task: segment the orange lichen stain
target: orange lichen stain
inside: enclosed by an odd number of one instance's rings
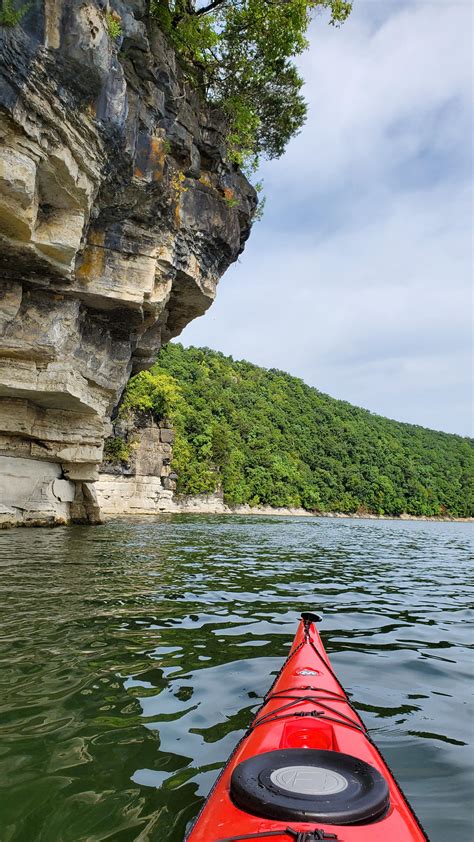
[[[228,200],[232,200],[234,197],[234,191],[230,188],[226,188],[228,187],[224,188],[224,197]]]
[[[80,263],[76,269],[76,277],[84,281],[91,280],[100,277],[103,273],[105,262],[105,253],[103,248],[105,237],[105,232],[100,230],[92,230],[89,235],[89,239],[84,250]]]
[[[144,179],[156,181],[162,180],[163,176],[166,155],[165,148],[166,143],[164,138],[160,136],[151,136],[147,139],[148,147],[145,153],[143,149],[139,156],[141,165],[135,164],[134,177],[138,179]]]
[[[162,179],[163,175],[166,154],[165,153],[165,138],[152,136],[151,140],[150,151],[150,156],[149,158],[151,167],[153,170],[153,180],[158,181]]]

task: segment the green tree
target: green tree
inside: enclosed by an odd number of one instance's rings
[[[124,397],[120,413],[150,412],[157,418],[170,417],[176,432],[172,464],[178,474],[178,490],[184,494],[209,493],[220,487],[228,504],[302,506],[308,510],[398,514],[471,516],[473,512],[474,449],[472,440],[389,420],[323,394],[284,372],[263,369],[204,348],[185,348],[173,343],[163,348],[153,368],[132,378]],[[124,460],[128,443],[118,439],[108,443],[108,453]]]
[[[230,157],[240,165],[263,154],[271,158],[280,156],[290,138],[301,129],[306,117],[306,104],[301,94],[302,80],[291,58],[303,53],[307,45],[306,32],[313,14],[324,9],[330,10],[330,24],[339,25],[348,17],[352,4],[349,0],[211,0],[200,3],[195,0],[152,0],[151,10],[174,45],[186,70],[201,90],[207,100],[219,106],[228,117],[228,142]]]

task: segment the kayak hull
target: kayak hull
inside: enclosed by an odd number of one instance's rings
[[[428,839],[410,806],[334,673],[314,621],[302,618],[289,655],[247,733],[237,746],[219,777],[193,826],[186,837],[187,842],[215,842],[257,834],[256,839],[269,837],[277,842],[284,842],[301,834],[301,842],[327,838],[344,842],[417,842]],[[236,781],[244,762],[270,752],[277,752],[268,758],[291,756],[293,751],[309,751],[311,756],[343,760],[342,755],[361,761],[360,765],[378,779],[381,775],[388,790],[386,802],[382,804],[382,814],[362,818],[356,815],[354,824],[350,815],[333,819],[324,813],[322,822],[313,814],[308,814],[308,820],[292,820],[272,813],[272,806],[257,804],[262,784],[257,781],[256,798],[247,805],[241,796]],[[284,767],[282,772],[273,774],[274,783],[287,774]],[[278,787],[269,783],[270,790],[278,792]]]

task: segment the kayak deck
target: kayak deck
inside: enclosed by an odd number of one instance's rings
[[[317,615],[303,614],[289,655],[244,738],[240,741],[219,777],[187,837],[187,842],[221,842],[268,838],[281,842],[291,839],[303,842],[325,839],[343,842],[410,842],[427,839],[417,819],[334,673],[315,625]],[[341,802],[352,790],[336,768],[351,761],[354,782],[369,771],[379,789],[380,816],[373,807],[371,817],[364,819],[355,814],[355,825],[348,809],[322,821],[312,815],[313,804],[310,794],[300,795],[307,819],[291,819],[292,789],[297,778],[305,793],[311,793],[318,774],[329,794],[326,803]],[[300,765],[306,757],[336,760],[334,771]],[[278,757],[280,768],[254,774],[252,770],[273,761]],[[241,791],[241,782],[250,787],[250,792]]]

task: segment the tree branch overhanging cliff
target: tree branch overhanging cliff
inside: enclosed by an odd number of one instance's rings
[[[207,100],[223,109],[228,119],[228,145],[230,158],[240,165],[255,166],[260,156],[275,158],[281,156],[289,140],[300,131],[306,117],[306,103],[301,92],[303,81],[293,61],[308,45],[306,33],[313,15],[324,8],[330,12],[330,23],[337,26],[343,23],[351,12],[352,3],[348,0],[213,0],[199,4],[198,0],[151,0],[151,12],[170,39],[186,69]]]

